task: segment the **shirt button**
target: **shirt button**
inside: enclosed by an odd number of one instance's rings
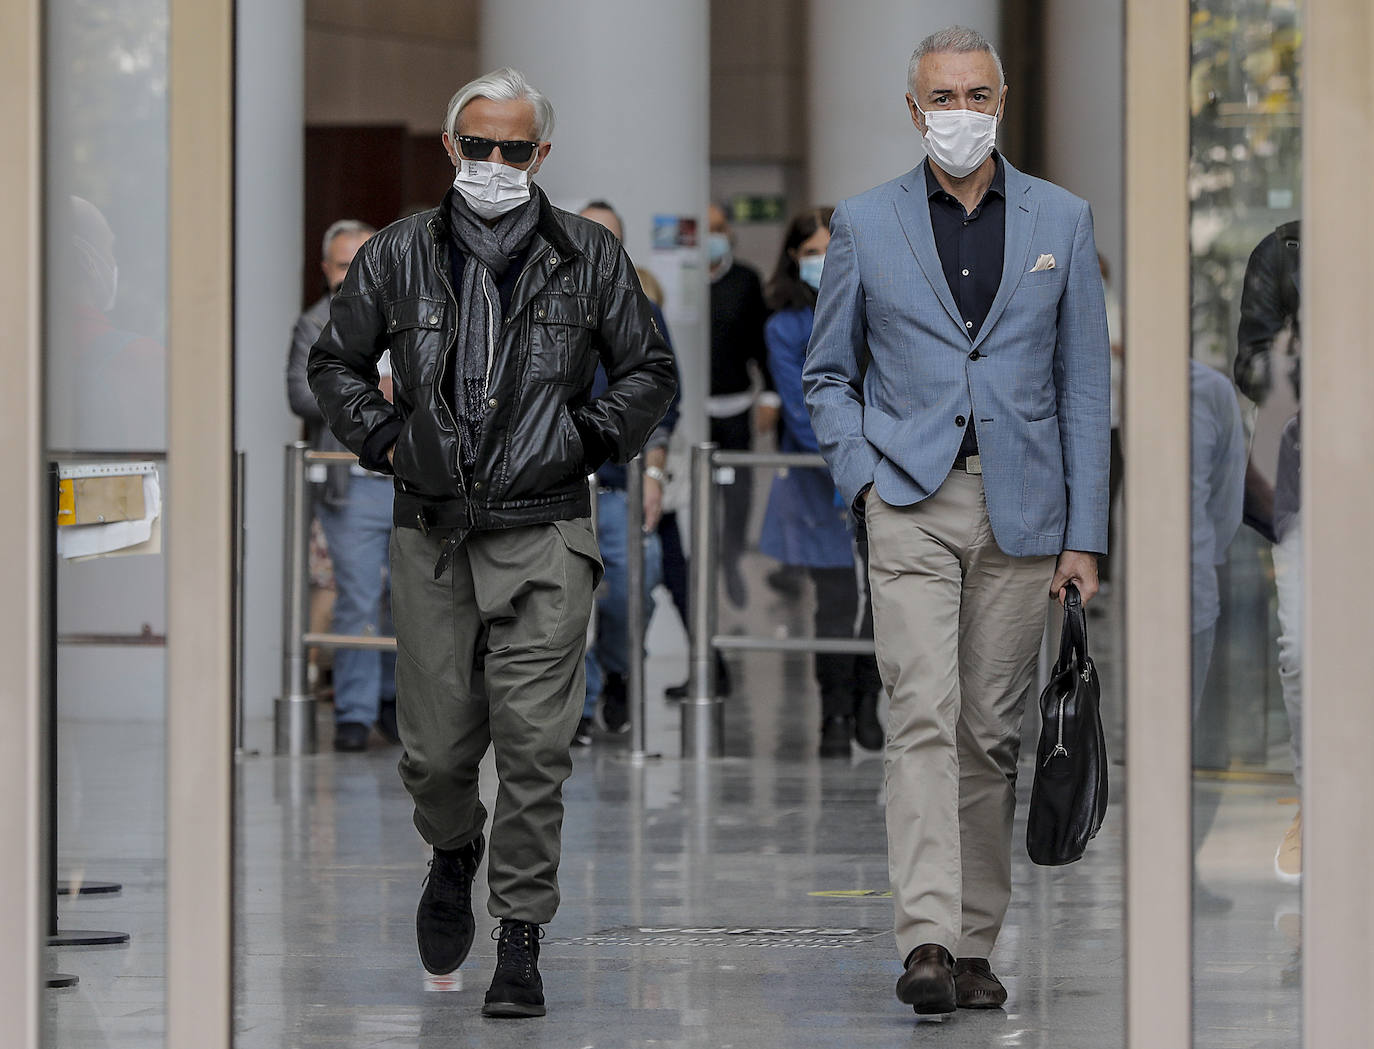
[[[969,360],[975,361],[979,360],[981,356],[980,352],[974,349],[969,355]]]
[[[973,325],[971,319],[970,321],[966,321],[966,328],[972,329]]]
[[[965,276],[969,276],[971,272],[967,269],[963,269],[962,271],[962,275]]]
[[[965,417],[961,415],[957,415],[955,421],[956,426],[960,427],[964,427],[967,421]]]

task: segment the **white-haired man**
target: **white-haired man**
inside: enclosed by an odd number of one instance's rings
[[[500,921],[496,970],[483,1007],[484,1016],[543,1016],[545,1007],[538,961],[540,928],[557,910],[563,783],[571,769],[570,748],[585,693],[583,661],[592,594],[603,570],[591,526],[587,475],[609,459],[625,463],[640,451],[676,392],[673,363],[627,255],[605,227],[554,208],[531,179],[549,155],[553,107],[519,72],[503,68],[472,81],[452,97],[444,120],[443,144],[458,172],[439,208],[402,220],[379,233],[360,252],[331,308],[331,321],[309,356],[309,381],[332,428],[368,467],[395,473],[395,508],[391,558],[402,778],[415,804],[415,824],[435,853],[416,917],[420,957],[429,972],[450,973],[466,958],[474,935],[470,886],[483,854],[486,813],[478,794],[478,766],[489,745],[495,749],[499,783],[488,853],[489,912]],[[395,405],[376,391],[376,361],[390,349]],[[591,396],[598,360],[609,379],[605,392]]]
[[[1021,717],[1045,621],[1046,597],[1074,583],[1087,602],[1097,590],[1096,556],[1105,553],[1109,446],[1109,349],[1103,293],[1088,204],[1058,187],[1017,172],[994,148],[1007,91],[993,45],[974,30],[954,26],[922,40],[909,62],[907,105],[928,157],[912,171],[836,207],[804,373],[806,396],[818,442],[844,498],[867,522],[877,661],[891,701],[886,756],[888,850],[897,943],[905,964],[896,995],[920,1014],[1002,1006],[1007,994],[989,964],[1011,895],[1011,837]]]

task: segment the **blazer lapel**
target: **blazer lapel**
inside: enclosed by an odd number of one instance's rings
[[[1004,160],[1007,196],[1004,241],[1004,267],[998,292],[973,344],[976,349],[986,338],[1006,308],[1025,272],[1038,206],[1030,192],[1031,181]]]
[[[943,271],[934,239],[925,180],[925,162],[923,161],[900,184],[901,194],[894,203],[903,232],[927,279],[942,305],[960,331],[964,332],[964,325]]]

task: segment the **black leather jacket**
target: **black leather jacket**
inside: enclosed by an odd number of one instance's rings
[[[623,463],[636,456],[669,405],[676,388],[674,363],[630,262],[617,240],[602,226],[556,208],[534,187],[541,216],[500,331],[488,391],[489,401],[472,476],[462,476],[452,397],[458,305],[450,277],[449,203],[395,223],[365,242],[331,306],[330,322],[309,353],[308,382],[333,432],[371,469],[396,475],[395,525],[468,529],[502,528],[588,516],[590,509],[587,475],[608,459]],[[376,361],[390,348],[395,404],[388,404],[377,388]],[[610,386],[594,400],[589,395],[599,358]]]
[[[1300,382],[1298,355],[1300,343],[1300,221],[1294,221],[1280,226],[1259,243],[1248,260],[1242,289],[1237,355],[1234,368],[1235,383],[1246,397],[1259,405],[1266,400],[1278,369],[1290,380],[1295,396],[1299,394]],[[1290,337],[1288,342],[1276,345],[1279,335],[1286,331]],[[1286,359],[1274,360],[1276,347],[1284,351]]]

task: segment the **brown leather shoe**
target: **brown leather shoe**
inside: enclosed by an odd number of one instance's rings
[[[1006,989],[992,971],[987,959],[975,958],[960,958],[955,961],[953,969],[956,992],[956,1002],[960,1009],[990,1009],[1001,1008],[1007,1000]]]
[[[953,1012],[956,1007],[956,992],[954,974],[954,960],[949,951],[937,944],[924,944],[913,950],[906,960],[906,970],[896,984],[896,994],[899,1000],[912,1006],[917,1014],[936,1014]]]

